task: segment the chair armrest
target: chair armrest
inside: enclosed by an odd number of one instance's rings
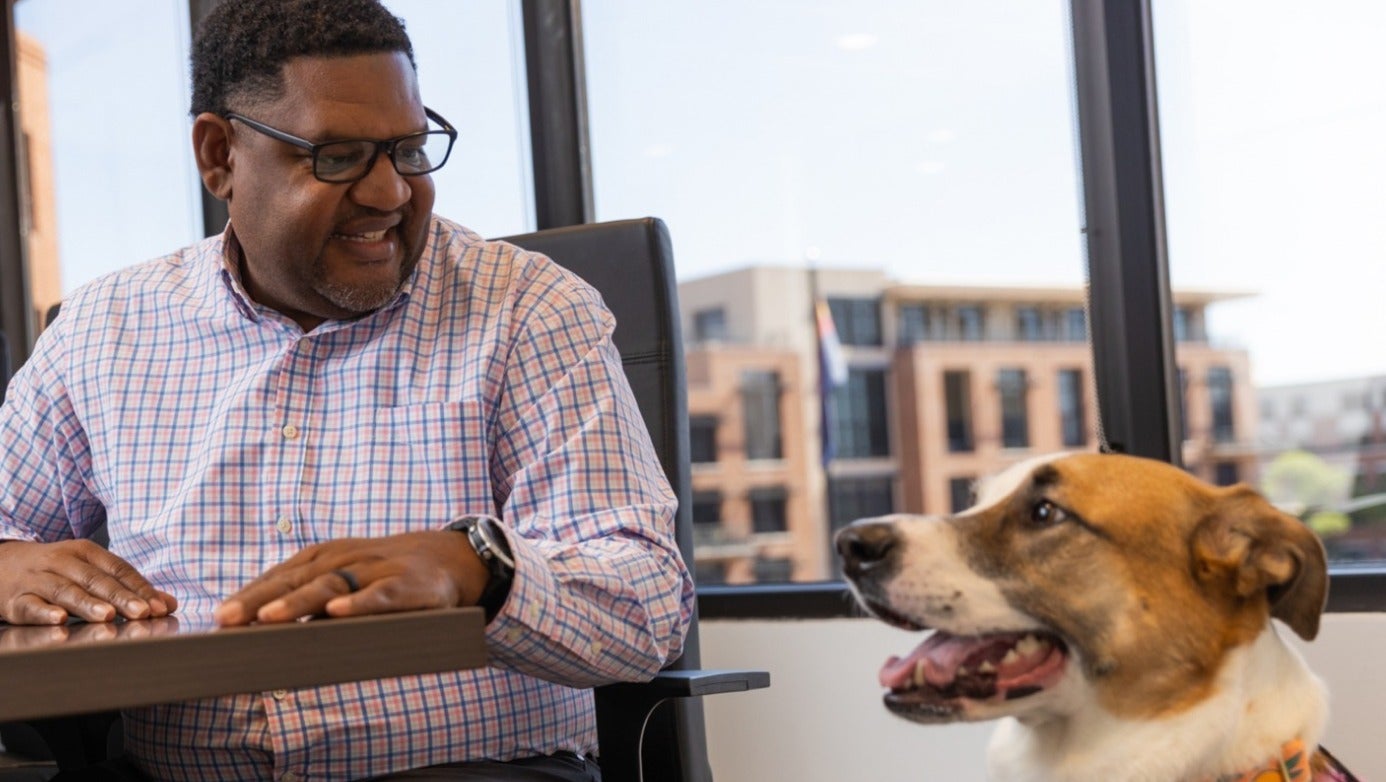
[[[771,682],[767,671],[735,670],[665,670],[648,682],[618,683],[599,687],[594,690],[602,773],[605,782],[639,782],[642,778],[641,751],[646,723],[654,709],[664,700],[767,688]]]

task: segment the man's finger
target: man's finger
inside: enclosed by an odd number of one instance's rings
[[[50,574],[45,576],[33,591],[40,597],[76,616],[90,622],[112,622],[117,616],[117,607],[89,593],[84,585],[62,574]]]
[[[355,587],[368,582],[367,578],[348,570],[349,577],[344,577],[338,568],[319,574],[296,589],[262,606],[257,613],[257,620],[264,622],[283,622],[323,613],[329,602],[336,598],[352,593]]]
[[[62,607],[55,605],[31,592],[16,596],[12,601],[7,612],[7,622],[18,625],[60,625],[67,621],[68,613]]]
[[[94,547],[84,553],[87,561],[101,570],[117,583],[121,591],[113,590],[103,595],[118,607],[122,607],[120,600],[126,601],[122,613],[128,618],[144,618],[148,616],[164,616],[176,609],[176,599],[167,593],[157,589],[132,566],[119,557],[100,547]],[[130,595],[147,609],[145,615],[133,615],[127,611],[137,608],[129,604]]]

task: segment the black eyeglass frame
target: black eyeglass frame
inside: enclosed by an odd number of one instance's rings
[[[344,184],[357,182],[369,175],[382,152],[385,152],[393,168],[402,176],[417,176],[431,173],[438,170],[447,162],[458,135],[458,130],[440,115],[428,107],[424,107],[426,117],[441,126],[441,130],[429,130],[419,131],[384,140],[344,138],[315,143],[275,128],[235,112],[227,112],[223,118],[237,121],[266,136],[308,151],[312,159],[313,176],[320,181],[332,184]],[[318,173],[319,154],[323,148],[337,144],[369,142],[374,148],[361,173],[350,178],[338,179],[324,177]],[[437,165],[423,171],[402,171],[394,155],[399,143],[423,136],[440,134],[446,134],[449,140],[447,150]]]

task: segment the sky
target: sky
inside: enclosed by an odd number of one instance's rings
[[[762,263],[879,269],[908,282],[1080,285],[1085,275],[1067,5],[1059,0],[838,0],[700,0],[696,2],[584,0],[584,41],[597,218],[660,216],[670,227],[681,279]],[[1245,292],[1254,296],[1210,309],[1215,343],[1249,350],[1256,383],[1274,385],[1386,373],[1386,309],[1377,301],[1386,285],[1386,49],[1386,5],[1372,0],[1219,0],[1154,2],[1160,128],[1171,278],[1175,287]],[[201,235],[186,116],[186,3],[181,0],[19,0],[18,23],[47,46],[65,286],[176,248]],[[438,211],[491,236],[532,229],[518,4],[507,0],[386,0],[410,25],[425,101],[463,131],[453,158],[438,176]]]

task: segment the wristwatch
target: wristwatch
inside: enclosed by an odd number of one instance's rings
[[[457,518],[448,524],[446,528],[464,534],[489,573],[488,581],[477,602],[484,610],[488,623],[499,612],[507,599],[514,576],[515,564],[506,539],[495,519],[487,516],[466,515]]]

